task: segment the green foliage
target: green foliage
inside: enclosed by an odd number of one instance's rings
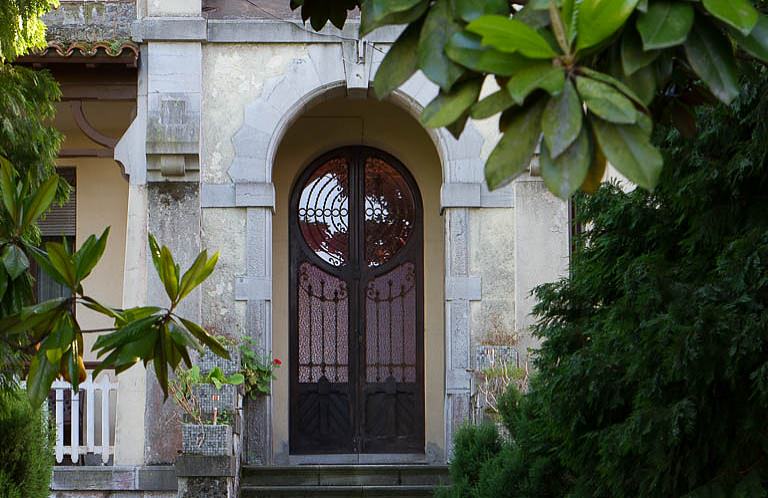
[[[34,185],[45,180],[54,173],[55,163],[61,141],[61,136],[52,123],[56,111],[55,104],[60,98],[60,91],[56,82],[47,71],[37,71],[0,63],[0,139],[0,156],[10,161],[21,175],[31,175],[30,181]],[[63,195],[67,192],[63,181],[59,189]],[[60,201],[65,197],[60,195]]]
[[[7,498],[47,498],[50,494],[50,481],[53,469],[53,431],[49,429],[42,410],[30,407],[22,391],[12,391],[0,392],[0,446],[3,450],[0,462],[0,496]]]
[[[501,451],[481,465],[463,459],[453,463],[458,496],[610,498],[633,497],[760,497],[768,495],[768,437],[763,426],[768,404],[768,291],[768,141],[768,72],[762,68],[746,68],[754,77],[733,105],[699,111],[700,135],[696,141],[685,140],[677,130],[659,129],[655,134],[667,164],[653,193],[642,189],[626,192],[614,185],[604,185],[594,196],[578,196],[576,214],[585,231],[578,237],[569,278],[538,288],[537,333],[544,341],[536,357],[537,374],[527,395],[509,391],[499,403],[500,414],[511,435]],[[464,435],[456,447],[468,447]]]
[[[244,383],[243,373],[237,372],[227,376],[220,368],[216,367],[205,374],[201,373],[200,367],[196,365],[189,368],[179,368],[174,372],[175,376],[169,383],[169,390],[174,401],[183,411],[187,421],[200,425],[210,423],[227,425],[228,415],[224,413],[216,414],[216,419],[209,421],[200,410],[201,405],[198,392],[196,388],[203,385],[213,385],[218,391],[225,385],[240,385]]]
[[[334,13],[339,20],[358,2],[361,10],[360,35],[366,35],[380,26],[406,24],[406,28],[384,58],[373,84],[378,98],[384,98],[419,70],[441,88],[438,97],[423,110],[422,123],[429,127],[445,127],[458,138],[470,117],[482,120],[497,115],[502,137],[485,165],[485,177],[492,190],[507,184],[528,169],[532,148],[544,136],[542,175],[550,191],[565,199],[578,190],[592,192],[609,162],[634,183],[651,190],[657,185],[663,157],[650,141],[654,122],[670,122],[688,135],[696,132],[695,116],[690,107],[716,99],[729,104],[739,95],[737,56],[751,56],[768,63],[768,20],[765,0],[519,0],[478,2],[457,0],[338,0],[331,2],[292,0],[292,8],[302,7],[302,16],[318,30]],[[557,107],[557,118],[568,127],[554,144],[552,120],[540,119],[541,106]],[[503,92],[478,102],[481,93],[475,90],[492,75]],[[563,103],[563,92],[571,93]]]
[[[59,5],[58,0],[0,0],[0,64],[24,54],[30,49],[45,46],[45,26],[40,18],[45,13]]]
[[[242,372],[245,381],[244,386],[245,396],[255,399],[259,396],[265,395],[269,395],[271,391],[271,382],[276,379],[275,370],[279,368],[282,364],[281,359],[265,357],[257,353],[257,345],[254,339],[248,337],[243,340],[239,348]]]

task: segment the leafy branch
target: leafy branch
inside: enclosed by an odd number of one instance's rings
[[[485,164],[485,178],[491,190],[505,185],[527,170],[539,145],[541,174],[549,190],[564,199],[578,190],[594,192],[609,162],[631,181],[647,189],[655,188],[664,162],[650,138],[655,122],[669,120],[687,136],[696,133],[693,106],[718,100],[729,104],[740,93],[737,54],[768,62],[768,18],[755,7],[765,8],[764,1],[734,0],[535,0],[510,2],[506,0],[376,0],[346,1],[292,0],[291,7],[302,9],[302,17],[319,30],[329,20],[341,28],[348,8],[361,8],[360,36],[386,25],[405,25],[405,29],[387,53],[375,77],[374,90],[379,99],[387,97],[419,70],[440,88],[439,94],[424,110],[420,119],[426,127],[445,127],[458,139],[470,119],[486,119],[497,115],[501,138]],[[481,91],[491,77],[498,90],[481,99]]]

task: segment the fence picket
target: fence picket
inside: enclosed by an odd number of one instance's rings
[[[110,395],[110,390],[112,385],[108,376],[104,376],[100,387],[102,404],[102,415],[101,433],[102,445],[101,450],[102,462],[106,464],[112,451],[110,444],[110,411],[109,407]]]
[[[85,381],[80,387],[85,390],[86,394],[86,449],[87,453],[93,453],[95,444],[94,440],[95,426],[94,408],[95,398],[95,392],[92,375],[90,372]]]
[[[62,463],[64,455],[64,417],[63,412],[64,396],[64,392],[62,388],[56,387],[54,385],[55,393],[55,413],[56,435],[56,444],[55,451],[57,463]]]
[[[70,453],[73,464],[79,460],[80,440],[80,410],[79,402],[80,398],[79,391],[70,390],[71,398],[71,440]]]
[[[106,464],[114,453],[114,447],[110,438],[113,421],[111,416],[110,405],[110,391],[117,391],[118,384],[111,382],[110,375],[104,374],[101,381],[97,383],[89,372],[85,382],[81,383],[79,392],[73,392],[72,387],[68,382],[61,380],[54,381],[51,387],[54,395],[54,408],[56,433],[55,444],[55,457],[57,463],[62,464],[65,456],[69,455],[72,463],[77,463],[81,454],[92,454],[101,455],[102,462]],[[97,429],[95,420],[96,408],[96,390],[101,391],[101,444],[97,446],[95,442],[95,436]],[[68,445],[64,445],[65,421],[65,395],[69,395],[71,401],[70,418],[70,440]],[[84,392],[86,402],[85,413],[80,413],[80,390]],[[84,434],[81,434],[81,416],[82,418]],[[81,438],[86,443],[81,446]]]

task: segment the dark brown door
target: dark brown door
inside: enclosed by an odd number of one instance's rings
[[[290,444],[292,454],[373,453],[422,453],[424,449],[423,280],[423,231],[421,198],[416,183],[405,167],[391,155],[369,147],[349,147],[333,151],[317,159],[299,178],[292,193],[290,219],[290,375],[291,379]]]

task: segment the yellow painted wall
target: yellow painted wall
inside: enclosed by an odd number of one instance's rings
[[[414,176],[420,188],[424,206],[425,248],[425,379],[426,442],[428,453],[444,459],[444,241],[443,220],[440,214],[440,192],[442,173],[438,154],[429,136],[411,116],[394,105],[371,100],[336,99],[325,102],[309,110],[293,124],[282,141],[273,168],[273,180],[276,191],[276,210],[273,224],[273,356],[287,360],[289,355],[288,305],[289,301],[288,283],[288,215],[290,194],[295,179],[311,161],[324,152],[346,145],[368,145],[388,152],[401,160]],[[288,368],[280,370],[273,391],[273,448],[276,455],[287,456],[289,429],[289,381]]]

